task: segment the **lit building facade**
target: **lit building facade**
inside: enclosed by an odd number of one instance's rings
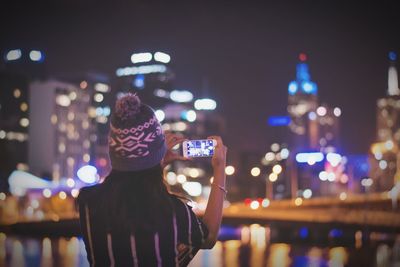
[[[313,196],[327,195],[333,195],[340,191],[345,189],[348,178],[345,172],[344,160],[338,152],[340,143],[339,138],[339,118],[341,115],[341,109],[337,107],[333,108],[325,104],[319,104],[318,97],[318,88],[316,83],[312,81],[306,61],[306,55],[301,53],[299,57],[300,61],[297,66],[297,70],[296,80],[290,82],[288,88],[288,113],[290,117],[289,129],[290,133],[289,144],[290,156],[287,162],[287,171],[289,172],[291,192],[291,197],[302,197],[305,191],[307,196],[311,191]]]
[[[372,145],[371,148],[372,155],[370,160],[371,164],[371,170],[370,174],[373,181],[372,189],[379,191],[390,190],[394,185],[396,183],[400,181],[400,157],[398,149],[400,144],[400,90],[398,86],[398,79],[397,70],[395,65],[396,55],[392,52],[389,54],[390,64],[388,75],[388,85],[387,96],[378,100],[377,103],[377,142]]]
[[[100,177],[104,177],[110,171],[110,165],[107,153],[108,149],[108,120],[111,110],[109,102],[111,98],[110,94],[111,89],[108,83],[93,80],[88,76],[86,80],[82,80],[78,83],[64,82],[52,80],[34,82],[30,85],[31,127],[29,133],[30,137],[29,148],[29,165],[32,173],[41,177],[51,177],[54,181],[59,181],[65,178],[76,178],[78,169],[86,165],[95,166]],[[48,99],[53,101],[42,101]]]
[[[8,190],[7,179],[13,170],[17,169],[25,171],[29,169],[28,162],[28,133],[30,125],[29,89],[29,81],[41,78],[45,75],[44,68],[44,55],[41,51],[35,50],[11,49],[12,50],[2,51],[2,62],[0,66],[0,157],[0,192]]]

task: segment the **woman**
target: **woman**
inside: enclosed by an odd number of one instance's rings
[[[172,147],[182,142],[183,138],[173,134],[164,134],[151,108],[141,102],[136,95],[128,94],[118,100],[111,121],[111,128],[109,138],[109,155],[113,169],[103,183],[82,189],[78,198],[81,227],[90,266],[186,266],[199,248],[211,249],[216,242],[221,221],[224,195],[226,194],[225,183],[226,149],[220,137],[215,136],[209,137],[218,140],[212,160],[214,177],[207,207],[202,220],[196,217],[190,206],[168,192],[163,182],[163,167],[175,160],[184,159],[172,151]]]

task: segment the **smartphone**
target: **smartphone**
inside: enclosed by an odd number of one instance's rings
[[[215,147],[217,143],[216,140],[212,139],[206,139],[202,140],[186,140],[182,143],[183,151],[183,156],[186,157],[211,157],[213,156]]]

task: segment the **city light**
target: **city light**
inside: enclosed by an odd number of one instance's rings
[[[21,95],[21,90],[17,88],[15,90],[14,88],[13,94],[15,98],[19,98]]]
[[[195,121],[197,116],[195,111],[194,110],[191,110],[187,111],[185,116],[187,121],[192,122],[194,122]]]
[[[77,198],[79,194],[79,189],[75,188],[71,190],[71,194],[73,198]]]
[[[202,191],[202,185],[200,183],[196,182],[185,182],[184,184],[183,182],[182,188],[191,196],[196,197],[201,195]]]
[[[312,190],[310,189],[305,189],[303,192],[303,197],[306,199],[308,199],[312,197]]]
[[[259,176],[261,172],[260,168],[256,167],[253,167],[251,170],[251,175],[255,177]]]
[[[37,50],[32,50],[31,52],[30,50],[29,56],[31,60],[36,62],[40,62],[44,60],[44,56],[42,52]]]
[[[328,180],[328,173],[325,171],[321,171],[319,174],[319,178],[321,181],[325,181]]]
[[[125,76],[129,76],[141,74],[161,73],[165,73],[167,71],[167,67],[163,65],[159,65],[155,64],[156,65],[136,66],[132,67],[118,68],[116,71],[116,75],[119,77]]]
[[[283,159],[287,159],[289,156],[289,150],[287,148],[283,148],[280,152],[281,158]]]
[[[297,83],[294,81],[293,81],[289,83],[288,90],[289,94],[292,95],[296,94],[296,93],[298,89]]]
[[[148,62],[152,60],[152,54],[150,53],[135,53],[131,55],[131,62],[135,64],[137,63],[141,63]]]
[[[365,187],[367,187],[372,186],[373,182],[374,181],[370,178],[365,178],[361,180],[361,185]]]
[[[292,119],[288,116],[270,116],[268,119],[268,124],[271,126],[288,126],[290,124],[291,120]]]
[[[345,192],[341,192],[339,196],[339,199],[343,201],[347,199],[347,193]]]
[[[339,154],[335,153],[328,153],[326,156],[327,161],[334,167],[335,167],[341,162],[342,158],[343,157]]]
[[[70,178],[68,178],[66,182],[67,186],[72,188],[73,187],[75,186],[75,182],[74,179]]]
[[[233,175],[235,172],[235,168],[232,166],[226,166],[225,171],[226,175]]]
[[[387,167],[388,166],[387,161],[383,160],[381,160],[380,159],[379,164],[380,169],[385,170]]]
[[[94,85],[94,89],[98,92],[104,93],[108,93],[110,90],[110,89],[109,85],[102,83],[97,83]]]
[[[274,174],[275,172],[277,175],[281,173],[282,171],[282,166],[278,164],[276,165],[274,165],[272,169]]]
[[[205,98],[203,99],[198,99],[194,102],[194,106],[196,110],[215,110],[217,106],[217,105],[216,101],[211,99]]]
[[[259,208],[260,204],[257,200],[253,200],[252,202],[251,200],[250,207],[251,209],[255,210]]]
[[[56,99],[56,103],[61,106],[66,107],[70,106],[71,102],[70,98],[66,95],[62,94],[58,95],[57,95]]]
[[[273,161],[275,158],[275,154],[272,152],[268,152],[267,154],[266,152],[265,159],[268,161]]]
[[[8,179],[10,190],[11,193],[16,196],[24,196],[27,190],[30,189],[41,189],[48,188],[51,186],[51,182],[40,178],[26,172],[18,170],[14,170],[11,174]]]
[[[5,57],[6,61],[14,61],[20,59],[22,57],[22,53],[20,49],[13,49],[15,50],[11,50],[6,53]]]
[[[99,103],[100,101],[101,103],[104,99],[104,98],[103,94],[99,93],[96,93],[94,96],[94,100]]]
[[[277,152],[280,148],[279,144],[278,143],[274,143],[271,145],[271,149],[273,152]]]
[[[63,191],[60,191],[58,195],[60,199],[65,200],[67,198],[67,194]]]
[[[295,205],[298,206],[302,205],[303,201],[303,199],[299,197],[295,199]]]
[[[154,95],[158,97],[165,98],[169,98],[169,92],[163,89],[155,89],[154,91]]]
[[[273,172],[273,174],[272,172],[269,176],[269,180],[272,182],[273,182],[277,181],[278,177],[278,174],[277,174]]]
[[[173,90],[170,94],[170,99],[175,102],[181,103],[185,103],[189,102],[193,100],[193,94],[190,92],[186,90]]]
[[[340,108],[339,107],[335,107],[333,112],[336,117],[337,117],[341,116],[341,112],[342,113]]]
[[[317,116],[315,112],[309,112],[308,117],[310,120],[316,120]]]
[[[270,205],[270,200],[266,198],[264,199],[263,199],[261,203],[262,207],[266,208],[267,207]]]
[[[165,119],[165,114],[163,110],[158,109],[158,110],[155,111],[155,115],[158,121],[161,122]]]
[[[321,106],[319,107],[318,107],[316,111],[319,116],[325,116],[327,112],[327,109],[325,107]]]
[[[90,184],[95,183],[97,180],[98,179],[97,170],[94,166],[89,165],[85,165],[78,170],[77,173],[78,178],[85,183]]]
[[[45,198],[50,198],[51,196],[51,190],[47,188],[43,189],[42,193]]]
[[[323,161],[324,157],[324,155],[320,152],[312,152],[308,153],[298,153],[296,156],[296,161],[299,163],[308,163],[311,165],[313,165],[309,163],[314,163]]]
[[[164,63],[169,63],[171,59],[170,55],[167,54],[162,52],[156,52],[154,55],[154,59],[157,61]]]

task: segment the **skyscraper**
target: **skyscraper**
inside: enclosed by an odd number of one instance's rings
[[[343,172],[344,167],[341,164],[341,155],[337,154],[339,150],[339,118],[341,115],[341,109],[337,107],[332,108],[326,104],[319,105],[317,92],[318,90],[316,83],[312,81],[306,61],[307,58],[305,54],[300,54],[296,70],[296,79],[290,82],[288,88],[288,111],[290,118],[290,122],[289,126],[290,134],[289,147],[291,154],[287,162],[290,179],[291,193],[292,197],[301,196],[304,190],[310,190],[316,195],[323,195],[336,193],[332,184],[328,186],[324,185],[329,173],[329,182],[335,182],[335,186],[338,182],[346,183],[347,179],[344,179]]]
[[[45,176],[50,177],[57,181],[63,178],[75,178],[78,170],[83,166],[88,165],[96,166],[99,176],[105,176],[110,169],[110,165],[107,154],[108,144],[108,118],[111,112],[111,108],[109,102],[111,89],[109,85],[103,81],[99,81],[89,75],[78,83],[55,80],[37,81],[30,85],[31,126],[29,133],[30,137],[29,148],[29,163],[32,173],[41,177]]]
[[[396,54],[392,51],[389,55],[390,64],[388,74],[388,83],[387,96],[377,100],[377,142],[371,146],[371,151],[373,155],[371,159],[371,176],[374,180],[373,186],[375,190],[380,191],[391,189],[396,181],[400,182],[400,156],[398,148],[400,144],[400,90],[398,86],[398,79],[397,70],[395,65],[396,59]]]

